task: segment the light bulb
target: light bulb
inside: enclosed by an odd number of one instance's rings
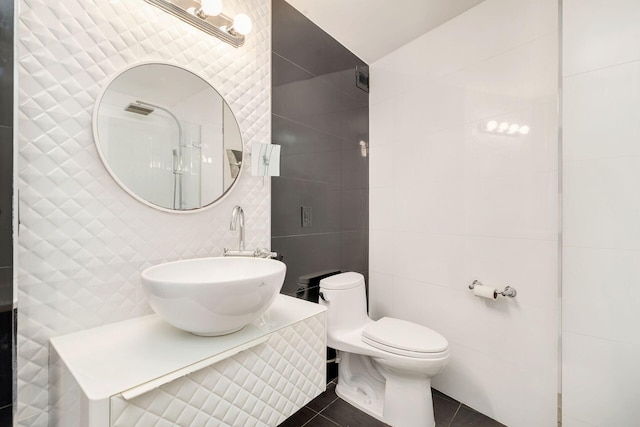
[[[499,132],[503,132],[507,130],[509,127],[509,123],[505,122],[503,122],[499,124],[498,130]]]
[[[239,14],[235,16],[233,24],[233,30],[238,33],[242,35],[247,35],[251,31],[252,25],[251,19],[245,14]]]
[[[222,10],[222,0],[201,0],[201,10],[205,15],[210,16],[216,16],[220,14]]]
[[[518,131],[520,127],[519,125],[514,123],[515,124],[511,124],[509,128],[508,133],[511,134],[518,132]]]
[[[530,130],[529,126],[524,125],[519,128],[519,133],[523,135],[524,135],[528,134]]]
[[[490,121],[486,124],[486,130],[490,131],[494,131],[498,126],[498,122],[494,120]]]

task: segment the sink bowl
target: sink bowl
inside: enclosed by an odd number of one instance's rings
[[[287,266],[283,263],[272,259],[254,258],[214,257],[169,262],[153,266],[144,270],[141,276],[142,286],[154,311],[167,322],[175,327],[197,335],[214,336],[229,334],[239,330],[259,317],[272,303],[279,293],[284,281]]]

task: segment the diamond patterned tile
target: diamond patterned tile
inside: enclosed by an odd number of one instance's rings
[[[146,266],[167,260],[220,254],[223,247],[237,246],[237,235],[228,230],[229,215],[234,204],[242,205],[247,215],[247,247],[270,246],[270,185],[243,173],[235,190],[219,204],[201,213],[187,215],[167,214],[141,205],[118,187],[101,163],[93,143],[91,120],[96,96],[117,72],[139,62],[158,61],[182,66],[205,78],[224,96],[237,117],[246,147],[255,142],[270,143],[270,0],[226,0],[225,12],[243,11],[251,16],[255,27],[242,48],[236,49],[195,29],[143,1],[66,0],[62,2],[20,0],[18,33],[19,104],[19,141],[18,184],[21,196],[21,227],[19,241],[18,419],[21,425],[47,425],[48,395],[48,338],[145,314],[150,311],[139,285],[139,272]]]
[[[47,412],[41,412],[39,413],[27,418],[19,420],[17,424],[18,427],[48,427],[48,416]]]
[[[194,427],[205,426],[273,426],[283,421],[307,403],[324,389],[325,371],[324,312],[273,334],[266,343],[243,352],[223,361],[176,380],[129,401],[117,395],[111,399],[111,419],[113,427],[145,427],[151,425],[177,425]]]

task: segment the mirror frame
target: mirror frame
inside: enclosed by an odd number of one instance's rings
[[[243,132],[241,128],[236,115],[231,106],[224,97],[209,81],[201,75],[175,63],[159,61],[144,61],[130,65],[117,71],[101,89],[99,94],[96,98],[92,115],[92,131],[94,144],[101,162],[113,180],[131,197],[147,206],[160,211],[173,214],[190,214],[202,212],[216,205],[224,200],[231,192],[235,188],[242,177],[248,157]],[[165,65],[178,68],[199,78],[211,87],[215,92],[219,94],[225,104],[228,105],[239,131],[240,135],[243,160],[236,178],[230,186],[216,199],[212,202],[204,206],[197,208],[184,210],[170,209],[150,202],[136,194],[118,178],[108,163],[104,153],[99,142],[100,140],[98,132],[98,114],[100,105],[103,98],[112,83],[126,72],[132,69],[144,65]],[[225,159],[227,153],[223,153]]]

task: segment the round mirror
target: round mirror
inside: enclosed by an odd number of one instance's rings
[[[237,180],[242,166],[243,148],[239,126],[229,106],[215,89],[196,74],[176,66],[159,63],[148,63],[129,68],[114,78],[97,100],[93,118],[93,131],[99,154],[107,169],[118,183],[135,198],[158,209],[174,212],[188,212],[212,205],[229,191]]]

